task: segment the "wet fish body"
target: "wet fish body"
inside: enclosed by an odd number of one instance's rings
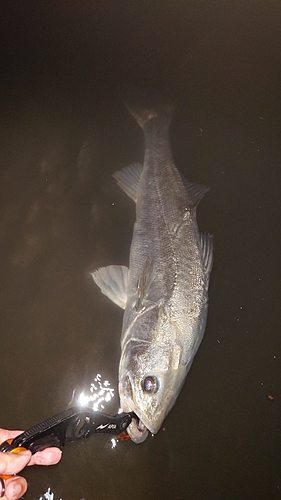
[[[208,305],[208,287],[213,258],[213,243],[211,235],[199,233],[196,220],[196,207],[208,189],[203,186],[186,181],[174,165],[169,139],[170,107],[161,105],[156,108],[142,106],[130,110],[144,131],[145,139],[144,165],[134,164],[114,174],[118,184],[136,203],[136,218],[130,252],[129,269],[124,266],[109,266],[93,272],[93,278],[103,293],[125,310],[121,338],[121,356],[119,368],[119,392],[122,411],[134,411],[140,419],[139,423],[133,421],[128,430],[134,442],[142,442],[147,436],[149,431],[154,434],[158,432],[166,416],[176,400],[203,337],[206,324]]]

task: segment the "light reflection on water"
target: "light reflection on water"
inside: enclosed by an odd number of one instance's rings
[[[91,407],[95,411],[101,411],[105,409],[105,404],[109,402],[114,396],[114,389],[110,386],[110,382],[107,380],[102,380],[101,374],[97,374],[93,381],[88,389],[83,389],[78,395],[74,389],[73,393],[73,397],[71,403],[80,406],[84,406]]]
[[[101,411],[105,409],[105,404],[109,402],[114,396],[114,390],[111,386],[109,381],[103,379],[101,374],[97,374],[94,378],[89,387],[84,389],[79,393],[75,390],[73,391],[73,395],[70,405],[85,406],[92,408],[95,411]],[[54,493],[52,492],[50,486],[45,493],[41,496],[40,496],[39,500],[57,500]],[[111,438],[112,448],[116,447],[118,440],[115,438]],[[62,500],[61,498],[58,500]]]
[[[46,492],[42,495],[44,496],[40,496],[39,500],[57,500],[54,493],[51,490],[51,488],[48,488]],[[84,500],[86,499],[82,499],[80,500]],[[60,500],[62,500],[61,498]]]
[[[55,496],[53,492],[52,493],[51,488],[48,488],[46,492],[42,495],[44,496],[40,496],[39,500],[55,500]],[[61,498],[60,500],[62,500]]]
[[[101,411],[105,409],[104,403],[109,403],[110,400],[114,398],[114,389],[110,386],[110,382],[107,380],[102,380],[102,374],[97,374],[93,381],[88,389],[83,389],[80,393],[76,395],[76,390],[73,391],[73,397],[71,403],[80,406],[86,406],[91,408],[95,411]],[[111,440],[111,448],[114,449],[119,441],[117,438],[113,437]]]

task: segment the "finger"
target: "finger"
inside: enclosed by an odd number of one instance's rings
[[[34,455],[32,457],[28,465],[54,465],[58,463],[61,460],[62,456],[62,452],[59,448],[51,447],[39,452],[38,452]]]
[[[0,451],[0,474],[8,475],[12,475],[17,473],[27,466],[32,456],[30,451],[27,450],[22,452],[15,454],[8,452],[4,453]]]
[[[7,439],[14,438],[23,432],[24,431],[14,430],[13,431],[0,428],[0,443],[1,443],[7,440]]]
[[[27,484],[26,480],[22,477],[18,476],[16,476],[6,481],[5,482],[5,493],[1,500],[17,500],[21,498],[25,493],[27,489]]]

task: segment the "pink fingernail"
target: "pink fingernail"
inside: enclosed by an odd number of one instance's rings
[[[23,494],[23,490],[21,486],[22,485],[16,484],[14,485],[13,486],[12,493],[12,497],[16,500]]]

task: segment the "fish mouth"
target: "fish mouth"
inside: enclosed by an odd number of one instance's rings
[[[128,426],[127,431],[132,441],[136,443],[137,444],[144,442],[145,440],[148,436],[149,432],[148,430],[140,419],[137,419],[139,420],[133,418],[133,419],[130,425]]]
[[[148,437],[149,431],[137,414],[134,409],[131,408],[131,404],[129,407],[126,403],[122,402],[121,403],[121,408],[123,412],[128,413],[134,412],[137,418],[133,417],[132,421],[129,425],[127,429],[127,431],[132,441],[138,444],[144,442],[147,437]]]
[[[134,412],[137,418],[133,417],[132,421],[128,427],[127,431],[132,441],[138,444],[143,442],[148,437],[149,431],[147,427],[143,422],[139,416],[138,412],[135,407],[132,396],[133,394],[131,381],[129,375],[127,375],[125,381],[127,391],[125,391],[131,395],[127,396],[122,395],[122,387],[119,383],[119,389],[121,408],[123,412],[129,413]]]

